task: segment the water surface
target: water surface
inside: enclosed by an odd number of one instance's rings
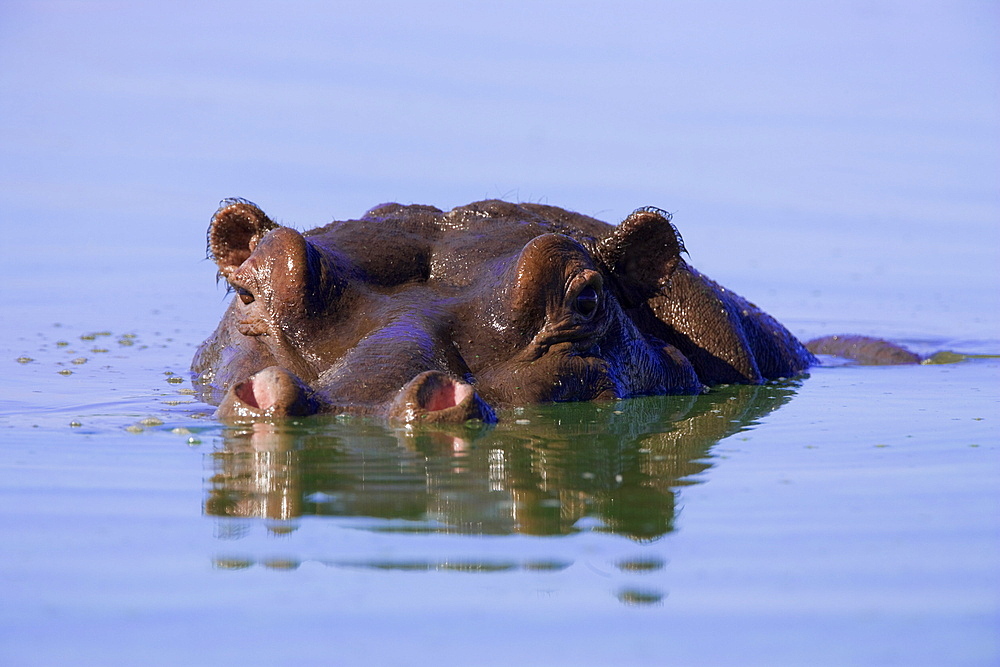
[[[122,664],[989,665],[1000,661],[1000,377],[997,358],[969,358],[955,364],[881,368],[830,365],[778,384],[720,388],[707,395],[526,408],[491,427],[404,430],[365,420],[318,418],[228,428],[192,395],[187,368],[195,348],[215,326],[227,299],[204,255],[204,230],[220,198],[244,195],[299,229],[358,215],[383,200],[453,207],[488,196],[561,205],[614,222],[643,204],[672,210],[694,266],[765,308],[802,337],[847,331],[889,337],[918,350],[1000,354],[1000,179],[997,10],[989,3],[618,3],[544,3],[530,10],[455,3],[190,3],[158,8],[130,4],[8,2],[0,10],[0,390],[0,663],[13,665]]]

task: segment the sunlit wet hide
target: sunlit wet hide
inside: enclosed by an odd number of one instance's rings
[[[741,297],[721,287],[686,264],[683,243],[667,212],[652,208],[641,208],[616,226],[553,206],[484,201],[445,212],[431,206],[380,205],[357,220],[335,222],[305,233],[276,224],[256,205],[236,199],[223,201],[207,232],[209,252],[235,296],[215,333],[197,351],[193,364],[207,400],[219,404],[218,417],[237,420],[330,412],[374,415],[404,422],[494,421],[497,407],[549,402],[619,399],[645,395],[696,394],[718,383],[755,384],[800,373],[815,359],[782,325]]]

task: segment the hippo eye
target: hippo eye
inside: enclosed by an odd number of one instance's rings
[[[235,290],[240,299],[244,304],[248,304],[253,303],[255,299],[252,293],[244,288],[236,286]]]
[[[595,288],[590,285],[586,285],[575,298],[574,305],[575,311],[583,317],[587,319],[591,318],[597,310],[599,303],[599,296]]]

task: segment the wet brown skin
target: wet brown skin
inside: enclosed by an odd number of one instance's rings
[[[815,354],[825,354],[855,360],[862,365],[896,365],[921,363],[921,357],[895,343],[878,338],[856,335],[833,335],[812,340],[806,343],[807,348]]]
[[[335,222],[303,234],[275,223],[251,202],[226,199],[213,217],[208,234],[209,254],[236,295],[214,334],[200,347],[191,364],[207,401],[217,404],[220,419],[245,420],[322,412],[364,414],[405,422],[495,420],[494,407],[544,402],[624,398],[643,395],[692,394],[719,383],[757,383],[801,373],[816,359],[795,337],[766,313],[692,269],[683,258],[684,246],[667,213],[641,208],[617,226],[551,206],[482,201],[447,212],[428,206],[380,205],[357,220]]]

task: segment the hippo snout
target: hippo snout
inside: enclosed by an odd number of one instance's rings
[[[275,366],[271,366],[232,386],[226,394],[216,413],[216,417],[224,420],[239,421],[270,417],[301,416],[316,414],[319,410],[319,404],[313,396],[312,390],[293,374],[282,368]]]
[[[439,371],[427,371],[418,375],[403,386],[397,393],[386,411],[372,405],[374,413],[387,412],[389,420],[406,424],[421,423],[458,423],[475,420],[491,423],[496,421],[495,412],[476,392],[472,385]],[[307,416],[323,412],[336,411],[336,406],[326,403],[307,385],[292,373],[278,366],[270,366],[229,388],[214,416],[224,421],[238,422],[272,418]]]
[[[390,406],[389,415],[390,420],[405,423],[458,423],[474,419],[489,423],[497,421],[493,409],[478,396],[473,386],[439,371],[427,371],[418,375],[401,389]]]

